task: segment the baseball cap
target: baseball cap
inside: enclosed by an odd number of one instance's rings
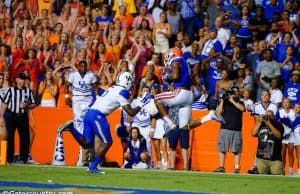
[[[291,75],[296,75],[300,76],[300,71],[296,70],[294,70]]]
[[[28,77],[22,72],[18,74],[17,74],[16,78],[20,78],[20,79],[24,80]]]

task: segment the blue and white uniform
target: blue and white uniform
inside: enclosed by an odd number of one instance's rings
[[[284,133],[282,141],[283,144],[293,144],[295,141],[294,134],[293,130],[291,126],[292,121],[296,120],[295,119],[295,111],[292,109],[289,110],[289,112],[287,112],[282,108],[280,108],[276,116],[277,120],[279,120],[282,124],[284,127]]]
[[[188,124],[190,119],[191,119],[192,105],[194,99],[192,91],[190,90],[191,84],[190,80],[191,76],[191,72],[188,65],[182,57],[171,60],[171,67],[172,69],[172,65],[176,62],[180,63],[179,77],[178,79],[173,81],[172,84],[174,87],[174,92],[164,92],[159,94],[155,96],[155,100],[164,104],[170,107],[174,107],[175,106],[179,107],[179,128],[182,128]]]
[[[85,111],[92,101],[93,84],[96,83],[97,79],[95,75],[94,74],[90,72],[86,72],[86,74],[82,77],[79,72],[80,71],[75,71],[69,74],[68,82],[71,84],[72,89],[72,93],[73,97],[72,98],[72,106],[74,118],[74,126],[79,132],[83,133],[82,129],[83,128],[79,126],[82,124],[82,119],[80,119],[84,114],[84,109]]]
[[[130,126],[139,128],[139,131],[146,141],[147,149],[150,155],[151,155],[152,151],[151,146],[151,139],[149,135],[150,131],[152,130],[151,123],[151,115],[144,109],[146,108],[141,108],[141,110],[132,118],[132,122]],[[139,98],[134,99],[131,104],[131,107],[134,108],[138,106],[138,103],[141,99],[141,97],[137,97]]]
[[[300,115],[296,116],[296,117],[294,121],[292,121],[291,126],[291,127],[294,132],[294,136],[295,140],[294,144],[295,146],[299,146],[300,144]]]
[[[95,134],[101,139],[103,143],[112,143],[112,138],[109,124],[106,118],[107,114],[108,115],[118,108],[129,104],[130,92],[123,87],[115,85],[111,87],[100,96],[97,97],[95,102],[91,105],[86,114],[84,118],[84,129],[83,134],[90,145],[93,145]]]

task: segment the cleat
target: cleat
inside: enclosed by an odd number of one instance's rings
[[[58,127],[57,133],[62,133],[60,132],[71,130],[69,129],[73,127],[73,120],[70,120],[66,122]]]
[[[225,168],[223,167],[218,167],[217,169],[212,172],[219,173],[225,173]]]
[[[97,174],[105,174],[105,172],[99,169],[98,168],[94,169],[87,168],[86,172],[88,173]]]
[[[38,164],[32,157],[31,153],[28,157],[27,162],[29,164]]]
[[[211,110],[209,114],[211,114],[211,119],[221,123],[222,124],[226,123],[225,122],[224,118],[215,111],[213,109],[212,112]]]
[[[240,173],[240,168],[235,168],[233,172],[233,173],[238,174]]]

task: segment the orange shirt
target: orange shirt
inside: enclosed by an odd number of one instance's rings
[[[154,68],[154,73],[160,81],[161,83],[162,79],[162,76],[163,68],[159,68],[161,67],[155,65]],[[145,67],[142,72],[142,77],[145,76],[146,72],[146,67]]]
[[[2,60],[0,60],[0,72],[3,73],[5,68],[5,66]]]
[[[112,57],[112,65],[116,66],[121,57],[121,49],[119,45],[120,44],[113,46],[109,46],[107,49],[107,53],[111,55]]]
[[[50,91],[46,86],[42,95],[41,100],[55,100],[55,96],[52,95]],[[43,87],[45,83],[44,82],[43,80],[39,85],[39,87]],[[55,88],[57,88],[57,85],[55,84],[52,86]]]
[[[125,23],[126,27],[127,31],[128,31],[130,30],[134,20],[133,16],[129,15],[124,15],[126,16],[120,16],[115,18],[115,19],[120,21],[122,25],[124,25]],[[121,26],[123,27],[125,26]]]
[[[17,69],[15,68],[17,64],[18,64],[20,60],[24,58],[25,54],[24,48],[20,50],[16,49],[12,51],[12,59],[11,76],[12,80],[15,80],[17,74],[24,71],[25,70],[24,65],[19,66]]]
[[[55,33],[53,34],[52,34],[48,36],[48,40],[51,46],[55,45],[54,44],[59,42],[59,35]]]

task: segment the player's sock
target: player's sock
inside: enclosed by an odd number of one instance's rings
[[[70,129],[74,127],[74,125],[73,120],[70,120],[64,123],[59,126],[57,132],[60,133],[64,131],[70,130]]]
[[[213,119],[211,117],[212,113],[211,110],[209,113],[202,117],[201,122],[202,124]]]
[[[105,160],[103,158],[99,156],[95,156],[95,158],[91,164],[90,163],[89,169],[96,169],[99,163]]]

